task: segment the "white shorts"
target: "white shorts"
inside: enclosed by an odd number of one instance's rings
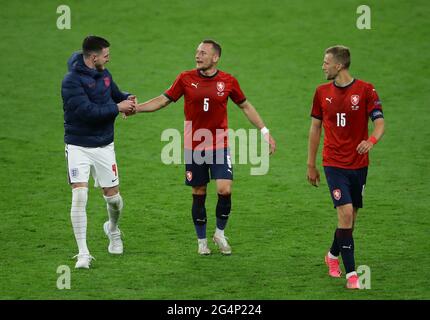
[[[90,172],[95,182],[94,186],[104,188],[117,186],[119,183],[118,169],[115,156],[114,143],[101,147],[89,148],[91,147],[84,147],[68,144],[65,145],[65,153],[68,170],[68,175],[69,183],[88,183]]]

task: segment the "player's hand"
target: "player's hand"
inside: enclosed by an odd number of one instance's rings
[[[127,117],[135,115],[137,112],[137,110],[135,109],[132,111],[122,113],[122,117],[123,119],[127,119]]]
[[[127,100],[129,100],[133,101],[136,106],[138,104],[137,97],[135,95],[131,95],[127,97]]]
[[[316,168],[315,166],[309,166],[308,164],[307,173],[307,179],[310,184],[316,187],[318,187],[320,182],[320,176],[319,172]]]
[[[270,133],[266,133],[264,136],[265,141],[268,143],[269,143],[269,154],[271,155],[275,152],[276,148],[276,143],[272,136],[271,137]]]
[[[135,105],[135,108],[133,112],[122,113],[123,119],[125,119],[129,116],[135,115],[138,111],[138,100],[136,96],[135,95],[132,95],[128,96],[127,100],[133,101]]]
[[[135,95],[131,95],[127,97],[127,101],[128,100],[132,101],[135,105],[135,108],[133,112],[130,112],[122,113],[122,117],[123,119],[127,119],[128,116],[132,116],[132,115],[136,114],[137,110],[136,109],[137,104],[138,106],[138,101],[136,96]]]
[[[124,100],[117,104],[118,108],[118,110],[126,116],[128,116],[134,114],[136,109],[135,108],[136,106],[133,100],[130,100],[126,99],[128,100]]]
[[[359,154],[364,154],[370,151],[373,147],[373,143],[369,141],[363,140],[357,147],[356,149]]]

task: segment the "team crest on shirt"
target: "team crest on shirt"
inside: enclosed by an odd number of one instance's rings
[[[225,88],[225,83],[223,82],[217,82],[217,89],[219,92],[223,92]]]
[[[72,177],[74,178],[78,177],[79,173],[79,172],[78,168],[72,168],[70,171]]]
[[[186,171],[186,178],[190,183],[192,179],[192,172],[190,171]]]
[[[354,112],[355,111],[359,109],[359,105],[358,104],[360,100],[359,95],[352,95],[351,97],[351,101],[352,105],[351,108]]]
[[[218,97],[219,96],[223,96],[224,95],[225,83],[221,81],[219,82],[217,82]]]
[[[352,95],[351,98],[351,102],[354,106],[358,104],[360,100],[359,95]]]
[[[334,199],[338,201],[339,200],[340,200],[342,195],[341,194],[341,190],[339,189],[335,189],[334,191],[333,189],[333,193],[332,191]]]
[[[110,78],[109,77],[105,77],[103,78],[105,86],[108,87],[110,86]]]

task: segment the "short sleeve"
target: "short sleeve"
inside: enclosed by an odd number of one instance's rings
[[[231,100],[236,104],[239,105],[246,101],[246,98],[240,87],[240,86],[236,78],[233,77],[232,89],[230,95]]]
[[[313,103],[311,113],[311,117],[313,117],[317,119],[322,120],[323,116],[322,108],[321,105],[321,101],[319,97],[319,95],[318,88],[315,92],[313,100]]]
[[[166,91],[165,91],[164,95],[170,100],[174,102],[175,102],[181,98],[181,97],[184,93],[184,88],[182,79],[183,75],[182,72],[176,79],[169,89]]]
[[[366,89],[367,90],[366,95],[367,97],[366,102],[366,106],[368,114],[370,115],[375,109],[382,110],[382,105],[376,90],[372,84],[369,84]]]
[[[367,90],[366,94],[367,98],[366,103],[367,112],[370,119],[373,121],[380,118],[384,118],[381,102],[377,93],[373,86],[370,83],[366,89]]]

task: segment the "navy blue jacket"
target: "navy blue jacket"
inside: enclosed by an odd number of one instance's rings
[[[61,92],[63,101],[65,137],[64,138],[65,143],[86,147],[98,147],[110,144],[114,139],[114,121],[119,112],[116,104],[126,99],[130,95],[120,91],[112,79],[111,73],[106,69],[101,72],[87,67],[84,62],[82,53],[77,52],[72,55],[68,61],[68,72],[63,79]]]

